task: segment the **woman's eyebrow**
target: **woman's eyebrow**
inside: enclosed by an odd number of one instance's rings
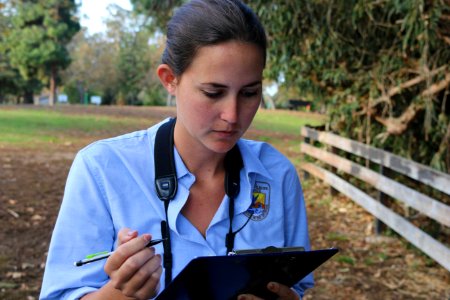
[[[212,82],[204,82],[206,83],[201,83],[202,86],[210,86],[216,88],[227,88],[228,86],[223,84]],[[250,83],[243,86],[244,88],[251,87],[259,85],[263,84],[261,83],[263,82],[259,80]]]
[[[259,85],[263,84],[262,83],[262,81],[260,80],[253,82],[246,85],[243,87],[251,87]]]
[[[216,88],[224,88],[228,87],[226,85],[212,82],[204,82],[206,83],[201,83],[202,86],[208,86]]]

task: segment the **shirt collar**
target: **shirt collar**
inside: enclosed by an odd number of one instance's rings
[[[249,146],[247,142],[246,144],[242,139],[238,141],[238,145],[242,155],[244,163],[244,169],[248,177],[252,173],[265,177],[270,180],[274,179],[270,173],[262,163],[261,160]]]
[[[180,179],[189,174],[191,174],[190,173],[183,161],[176,147],[175,146],[173,150],[174,152],[174,157],[176,173],[177,175],[177,179]]]

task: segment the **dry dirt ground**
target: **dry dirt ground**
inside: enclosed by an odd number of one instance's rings
[[[340,253],[315,271],[316,287],[307,292],[306,299],[450,299],[450,273],[432,261],[394,234],[375,236],[373,232],[373,219],[361,208],[343,196],[331,196],[327,187],[314,179],[303,182],[308,213],[312,247],[316,249],[334,246],[340,248]],[[85,133],[78,136],[77,143],[67,143],[63,145],[50,145],[22,148],[0,145],[0,299],[23,299],[30,300],[38,298],[50,238],[59,207],[67,174],[72,160],[77,150],[93,140],[122,133],[134,128],[122,128],[121,132]],[[146,127],[168,115],[173,115],[173,111],[164,109],[156,110],[132,108],[71,108],[70,113],[97,113],[120,116],[131,115],[148,118]],[[276,146],[290,157],[299,155],[298,149],[284,148],[282,143]],[[248,137],[257,138],[260,133],[250,128]],[[280,140],[299,139],[299,136],[277,136]]]

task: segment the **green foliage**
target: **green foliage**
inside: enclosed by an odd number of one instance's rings
[[[13,16],[13,27],[9,40],[14,50],[10,55],[12,64],[17,65],[22,75],[26,78],[32,77],[36,72],[41,79],[48,75],[50,66],[56,64],[63,68],[67,66],[70,62],[65,45],[79,29],[78,21],[74,20],[71,15],[75,12],[76,7],[74,1],[66,0],[62,1],[58,0],[50,1],[25,1],[19,2],[16,8],[18,13]]]
[[[70,82],[65,84],[64,87],[64,92],[68,97],[68,102],[72,104],[82,104],[84,99],[84,95],[83,95],[78,87],[77,88],[76,82],[72,81]]]
[[[166,25],[170,18],[171,17],[173,8],[178,6],[187,1],[179,0],[168,0],[164,1],[156,0],[130,0],[136,12],[150,17],[149,27],[155,30],[160,30],[165,31]]]
[[[444,171],[450,170],[450,125],[446,116],[450,115],[450,103],[448,88],[450,81],[450,9],[448,1],[414,0],[367,0],[331,1],[317,0],[283,1],[256,0],[247,2],[260,17],[267,30],[269,42],[268,64],[264,74],[268,79],[279,83],[281,96],[278,100],[294,95],[314,101],[313,107],[328,114],[331,129],[340,134],[393,152]],[[174,8],[185,1],[132,0],[135,10],[150,17],[156,27],[163,28]]]
[[[351,266],[355,265],[355,259],[349,256],[341,255],[340,255],[336,257],[335,260],[341,263],[346,264],[353,265]]]
[[[12,25],[12,19],[11,14],[10,7],[2,4],[0,8],[0,103],[9,101],[11,97],[7,95],[14,95],[16,91],[20,89],[24,86],[25,82],[18,72],[18,70],[11,66],[11,64],[7,54],[8,54],[8,49],[6,46],[6,38],[9,36]]]
[[[301,96],[315,101],[317,106],[326,107],[332,129],[342,135],[388,149],[426,164],[433,158],[433,166],[444,171],[450,168],[445,162],[450,160],[442,149],[450,146],[445,133],[449,130],[449,122],[438,116],[450,114],[448,94],[444,92],[449,83],[450,40],[449,23],[450,8],[447,1],[399,0],[302,1],[279,1],[256,0],[249,3],[256,10],[267,30],[269,39],[269,60],[266,75],[273,80],[285,79],[282,84],[295,87],[302,92]],[[442,83],[441,89],[433,88],[434,83]],[[402,115],[414,106],[414,113]]]
[[[351,240],[346,235],[338,232],[330,232],[328,233],[327,233],[325,238],[329,241],[341,241],[345,242]]]
[[[70,53],[74,61],[64,74],[65,85],[70,92],[69,99],[75,99],[78,104],[80,96],[86,93],[102,96],[102,104],[153,105],[159,105],[164,103],[166,94],[155,73],[156,67],[159,63],[162,50],[161,44],[162,40],[156,36],[153,31],[147,28],[145,19],[141,16],[135,15],[116,6],[113,15],[107,22],[107,34],[96,34],[90,37],[84,32],[80,32],[73,40],[69,46]]]
[[[80,27],[78,22],[73,16],[76,11],[76,6],[74,0],[56,0],[42,1],[16,1],[11,3],[15,4],[11,10],[11,25],[7,32],[7,36],[1,41],[4,54],[5,52],[11,66],[17,69],[21,76],[26,80],[38,80],[45,84],[51,79],[57,81],[57,71],[65,68],[71,63],[65,46]]]

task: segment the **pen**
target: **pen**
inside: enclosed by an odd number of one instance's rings
[[[84,259],[74,262],[74,265],[78,267],[83,265],[86,264],[97,261],[107,258],[115,252],[101,251],[103,252],[99,252],[92,254],[87,255]],[[167,239],[154,239],[156,240],[151,240],[146,246],[146,247],[150,247],[158,244],[166,240]]]

